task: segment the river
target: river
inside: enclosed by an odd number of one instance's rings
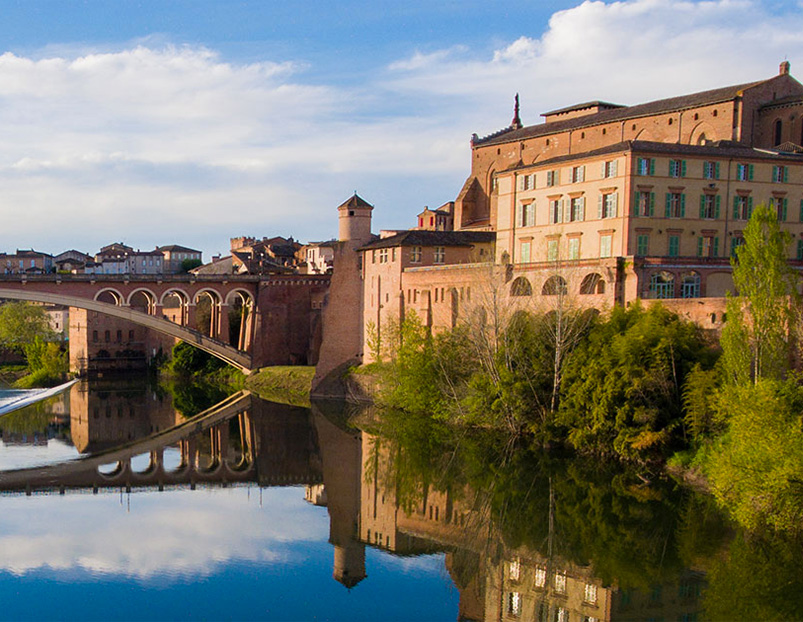
[[[274,404],[245,393],[230,395],[211,387],[151,384],[132,379],[75,384],[66,394],[0,417],[0,592],[4,595],[1,619],[466,620],[542,620],[569,622],[624,620],[795,619],[803,607],[798,545],[790,540],[741,535],[708,499],[661,477],[650,480],[622,469],[548,455],[498,435],[461,432],[410,417],[351,411],[342,403],[314,404],[311,410]]]

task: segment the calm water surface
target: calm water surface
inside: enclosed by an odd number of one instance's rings
[[[648,482],[634,473],[551,457],[495,435],[459,433],[426,420],[365,412],[350,420],[339,404],[317,404],[306,410],[265,402],[248,394],[225,395],[208,387],[149,386],[139,381],[76,384],[65,396],[0,417],[0,619],[529,620],[580,622],[607,620],[796,619],[803,606],[798,544],[788,539],[739,534],[707,499],[662,479]]]

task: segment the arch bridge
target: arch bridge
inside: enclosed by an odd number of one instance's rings
[[[188,343],[248,373],[265,364],[281,364],[282,353],[277,354],[278,360],[271,360],[271,352],[277,352],[276,344],[310,341],[311,316],[320,306],[315,300],[321,299],[329,281],[329,276],[285,275],[228,275],[218,276],[182,275],[0,275],[0,299],[46,303],[81,309],[128,321]]]

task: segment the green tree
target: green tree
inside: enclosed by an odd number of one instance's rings
[[[762,203],[753,213],[744,233],[744,244],[739,247],[732,262],[734,284],[739,296],[728,298],[727,319],[722,336],[725,369],[727,381],[740,384],[750,380],[757,383],[761,378],[782,379],[788,369],[791,353],[791,335],[794,324],[794,312],[798,305],[795,274],[788,264],[788,249],[791,239],[789,233],[781,230],[775,212]]]
[[[20,351],[24,351],[26,345],[34,343],[37,338],[43,341],[54,341],[56,337],[55,333],[50,329],[48,316],[43,307],[24,302],[8,302],[0,306],[0,345]]]

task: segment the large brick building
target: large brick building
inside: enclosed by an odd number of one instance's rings
[[[381,326],[386,320],[398,321],[410,307],[432,327],[453,325],[477,280],[490,272],[505,283],[503,293],[515,303],[565,292],[581,305],[602,308],[643,299],[663,299],[693,319],[714,327],[721,324],[725,293],[732,288],[730,256],[743,240],[742,233],[755,205],[769,203],[794,240],[789,259],[803,262],[803,88],[789,73],[789,62],[783,62],[777,75],[769,79],[631,106],[594,101],[544,113],[545,122],[526,127],[521,123],[517,101],[512,124],[488,137],[471,139],[471,172],[449,212],[454,231],[443,231],[420,214],[415,231],[389,233],[362,246],[363,328]]]

